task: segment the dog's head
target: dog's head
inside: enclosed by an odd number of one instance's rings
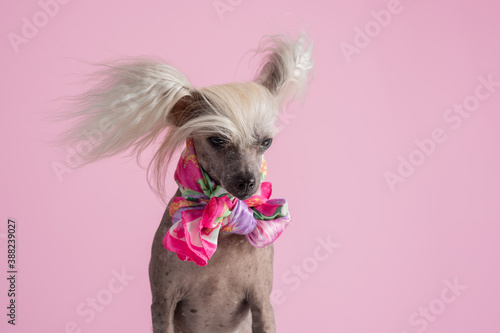
[[[103,70],[92,75],[98,80],[96,86],[78,98],[78,111],[63,117],[75,120],[75,126],[62,135],[61,143],[87,148],[79,154],[83,164],[130,150],[138,156],[160,137],[162,142],[148,168],[148,177],[151,187],[164,199],[165,178],[170,160],[177,148],[183,146],[187,138],[193,139],[199,162],[211,177],[232,194],[241,199],[249,197],[258,190],[260,183],[260,172],[263,153],[270,147],[276,130],[275,126],[281,107],[305,89],[312,68],[311,47],[303,36],[292,42],[286,36],[273,36],[263,40],[259,52],[265,58],[254,81],[214,86],[196,89],[180,71],[160,61],[145,59],[121,62],[104,66]]]
[[[181,99],[169,115],[172,122],[181,129],[190,133],[200,165],[214,180],[233,195],[241,199],[246,199],[256,192],[260,184],[260,172],[263,159],[263,153],[271,146],[275,130],[276,119],[279,113],[278,103],[270,91],[260,84],[253,82],[222,85],[204,88]]]
[[[259,189],[261,179],[260,174],[264,152],[271,146],[276,130],[276,124],[280,109],[284,102],[304,88],[310,68],[312,67],[310,49],[305,47],[303,39],[293,43],[281,37],[276,37],[268,41],[265,62],[255,81],[214,86],[191,91],[177,102],[168,115],[168,121],[177,128],[180,133],[188,133],[193,140],[198,160],[202,168],[219,184],[238,199],[247,199]]]

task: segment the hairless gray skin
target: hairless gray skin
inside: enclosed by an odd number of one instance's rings
[[[274,315],[269,299],[272,287],[272,275],[273,249],[272,245],[260,249],[252,246],[244,236],[226,233],[221,233],[217,250],[204,268],[193,263],[180,261],[175,253],[165,250],[162,245],[162,240],[172,222],[167,209],[155,235],[150,266],[150,279],[153,301],[151,308],[154,333],[223,332],[275,332]]]
[[[253,247],[244,236],[222,232],[219,237],[217,250],[204,268],[193,263],[180,261],[175,253],[165,250],[161,241],[173,223],[168,212],[170,202],[154,238],[149,269],[153,302],[151,307],[154,333],[203,332],[211,333],[224,332],[275,332],[274,314],[270,301],[273,274],[273,245],[262,248]],[[222,149],[213,147],[208,137],[201,136],[193,139],[200,165],[206,170],[215,181],[228,188],[235,188],[233,194],[241,199],[248,197],[255,193],[260,184],[260,168],[263,150],[259,145],[244,150],[228,146]],[[240,185],[243,179],[248,185],[251,180],[255,186],[251,187]],[[181,196],[179,190],[174,197]]]
[[[207,127],[190,133],[200,166],[219,184],[238,199],[245,199],[256,193],[260,186],[260,170],[264,151],[270,146],[274,132],[274,124],[284,101],[303,91],[312,68],[311,47],[306,47],[304,38],[293,42],[283,37],[273,37],[271,46],[265,49],[267,57],[259,75],[255,82],[207,87],[197,91],[193,90],[179,100],[168,113],[167,118],[169,125],[179,129],[179,134],[205,116]],[[220,231],[217,250],[204,267],[198,266],[193,262],[181,261],[175,253],[166,250],[161,243],[172,223],[169,213],[170,201],[154,237],[149,272],[153,299],[151,309],[154,333],[272,333],[276,332],[273,309],[270,302],[273,276],[273,244],[260,248],[253,247],[244,236]],[[218,122],[214,126],[210,116],[217,116]],[[178,190],[174,198],[181,195]]]

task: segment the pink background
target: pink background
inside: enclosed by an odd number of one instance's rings
[[[63,126],[50,126],[43,116],[61,106],[60,97],[81,93],[85,87],[77,82],[92,69],[83,62],[99,62],[127,56],[157,55],[181,69],[197,87],[252,78],[256,66],[248,66],[248,53],[265,33],[296,32],[300,26],[309,30],[315,49],[315,75],[303,107],[292,106],[281,120],[283,129],[267,156],[270,180],[274,183],[275,197],[287,197],[295,222],[276,243],[274,304],[279,332],[408,332],[499,332],[500,262],[500,189],[499,126],[500,87],[478,88],[482,101],[473,105],[480,76],[500,82],[499,1],[401,1],[398,6],[392,1],[257,1],[221,0],[233,6],[219,17],[212,1],[73,1],[50,8],[54,17],[39,13],[44,9],[36,0],[4,2],[1,12],[1,121],[0,125],[1,171],[0,213],[1,275],[6,274],[6,249],[7,217],[15,218],[18,224],[17,326],[6,325],[7,280],[0,278],[1,332],[148,332],[151,326],[149,309],[151,297],[147,272],[152,238],[164,209],[145,182],[145,172],[131,160],[115,157],[66,173],[60,183],[52,167],[54,162],[64,163],[65,152],[43,143]],[[9,33],[22,35],[23,17],[32,22],[34,14],[40,26],[16,51],[8,39]],[[374,13],[389,7],[396,12],[384,28],[374,21]],[[462,118],[446,110],[465,102],[475,109]],[[406,176],[391,189],[385,177],[387,172],[398,173],[398,166]],[[359,48],[348,60],[341,50],[342,42]],[[97,297],[103,305],[92,317],[88,299]],[[131,278],[122,286],[112,272],[124,270]],[[436,127],[444,141],[432,144],[428,141]],[[339,244],[328,253],[318,238]],[[427,143],[428,156],[418,149],[416,139]],[[413,160],[417,167],[400,166],[400,158]],[[354,32],[367,28],[372,37],[356,37]],[[455,283],[463,287],[453,291],[448,285]],[[175,190],[170,177],[170,194]]]

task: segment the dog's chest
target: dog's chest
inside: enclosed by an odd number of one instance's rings
[[[181,302],[178,303],[175,315],[175,322],[187,331],[224,332],[232,332],[241,325],[249,315],[249,306],[248,297],[252,290],[263,284],[268,284],[272,282],[272,268],[273,250],[272,246],[260,249],[254,247],[242,236],[224,233],[220,238],[217,250],[205,267],[195,266],[188,272],[183,273],[186,293]]]

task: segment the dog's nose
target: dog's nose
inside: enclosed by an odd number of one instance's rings
[[[239,178],[238,181],[237,187],[239,191],[245,192],[249,190],[253,190],[255,186],[255,178],[251,177],[253,178],[249,178],[243,179],[245,178]]]

